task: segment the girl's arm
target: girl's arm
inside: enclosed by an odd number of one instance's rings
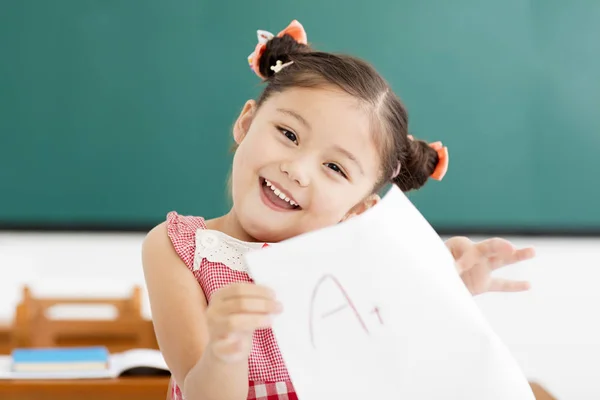
[[[248,366],[247,359],[224,363],[214,356],[212,352],[206,349],[209,339],[206,317],[207,301],[196,279],[176,253],[167,234],[166,223],[162,223],[153,229],[144,240],[142,251],[143,268],[151,307],[153,322],[159,347],[171,372],[182,392],[186,400],[242,400],[247,398],[248,390]]]

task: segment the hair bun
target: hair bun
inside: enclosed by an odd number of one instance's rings
[[[287,34],[280,37],[275,37],[269,41],[267,43],[260,57],[258,64],[258,68],[261,75],[267,79],[274,75],[277,72],[271,68],[279,63],[285,64],[293,60],[294,55],[310,52],[311,50],[309,46],[299,43],[293,38]]]
[[[263,79],[267,79],[275,74],[277,70],[270,69],[278,63],[285,64],[291,61],[291,55],[310,51],[310,48],[307,43],[307,36],[303,27],[297,20],[293,20],[287,27],[275,36],[269,32],[261,30],[257,31],[258,43],[253,53],[248,57],[248,61],[252,70]]]
[[[400,168],[398,175],[393,178],[392,182],[398,186],[402,191],[406,192],[412,190],[421,188],[427,182],[439,163],[439,159],[437,151],[430,146],[427,142],[415,139],[409,141],[409,147],[407,156]]]

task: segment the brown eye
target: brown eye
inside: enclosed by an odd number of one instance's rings
[[[288,139],[296,144],[298,144],[298,142],[296,134],[290,131],[283,128],[279,128],[283,135],[287,137]]]
[[[346,175],[338,165],[333,163],[326,163],[325,165],[329,168],[335,172],[340,174],[341,175],[345,178],[347,178],[347,176]]]

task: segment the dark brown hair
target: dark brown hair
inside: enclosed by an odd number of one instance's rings
[[[394,183],[404,192],[423,186],[438,164],[438,154],[425,141],[408,139],[408,114],[400,99],[396,96],[386,81],[369,63],[352,56],[315,51],[307,45],[300,44],[288,35],[271,39],[267,44],[266,48],[259,61],[260,72],[266,79],[266,87],[257,102],[258,107],[274,93],[281,92],[293,87],[311,88],[332,85],[361,100],[372,117],[376,143],[380,148],[382,159],[381,177],[375,186],[374,191],[378,191],[387,183]],[[281,63],[294,62],[276,73],[271,69],[279,60]],[[394,177],[398,164],[401,168]]]

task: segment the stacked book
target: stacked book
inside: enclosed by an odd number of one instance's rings
[[[74,379],[97,378],[113,378],[125,375],[169,375],[169,371],[160,351],[152,349],[134,349],[119,353],[111,354],[105,346],[88,347],[30,348],[15,349],[10,356],[0,357],[0,379]]]

